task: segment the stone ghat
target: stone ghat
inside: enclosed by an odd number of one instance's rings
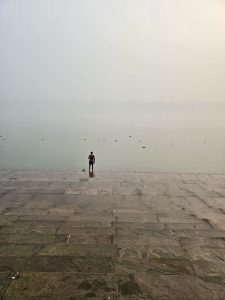
[[[162,174],[150,173],[98,172],[91,174],[79,172],[27,171],[0,171],[0,299],[26,300],[35,299],[71,300],[84,299],[130,299],[134,300],[149,299],[162,300],[203,299],[225,299],[225,175],[193,174]]]

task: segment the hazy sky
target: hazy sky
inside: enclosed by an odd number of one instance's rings
[[[13,99],[63,101],[68,99],[118,101],[195,101],[204,102],[224,101],[225,97],[225,0],[18,0],[0,0],[0,101]]]

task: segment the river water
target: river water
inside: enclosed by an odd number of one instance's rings
[[[192,172],[225,173],[225,103],[185,103],[110,101],[77,101],[73,100],[57,101],[23,101],[19,99],[11,101],[0,101],[0,169],[47,170],[73,170],[80,171],[88,168],[88,154],[92,150],[96,157],[95,171],[103,171],[107,170],[118,171],[176,172]]]

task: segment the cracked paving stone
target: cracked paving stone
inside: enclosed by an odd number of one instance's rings
[[[216,248],[204,246],[198,246],[196,247],[185,247],[185,252],[187,257],[191,260],[208,260],[213,262],[214,261],[225,261],[225,253],[224,248]]]
[[[68,272],[70,271],[76,273],[113,273],[115,270],[115,266],[113,258],[109,257],[87,257],[83,256],[79,257],[67,256],[25,256],[21,257],[9,256],[0,257],[0,271],[8,271],[10,268],[20,272]]]
[[[116,263],[116,269],[117,273],[122,274],[122,273],[131,274],[136,274],[139,272],[156,275],[180,275],[185,274],[194,275],[193,271],[188,262],[186,259],[170,259],[160,258],[148,259],[144,258],[140,259],[136,258],[124,258],[122,259],[118,259]]]
[[[126,245],[128,246],[119,246],[118,249],[119,257],[124,258],[134,257],[139,258],[155,258],[174,259],[172,258],[181,259],[185,259],[185,255],[183,251],[180,246],[175,247],[163,246],[152,246],[146,245],[136,246],[132,246]]]
[[[116,215],[118,222],[129,222],[146,223],[157,223],[157,219],[155,214],[146,213],[146,212],[144,213],[117,213]]]
[[[116,235],[121,236],[134,236],[132,237],[143,235],[145,236],[154,238],[155,237],[167,238],[169,236],[173,236],[174,234],[175,233],[167,229],[160,229],[138,228],[120,227],[116,225]]]
[[[35,254],[40,249],[40,245],[32,244],[0,244],[0,256],[22,256],[27,255],[27,256]]]
[[[98,299],[107,299],[108,295],[112,299],[116,299],[117,281],[117,276],[110,274],[81,274],[66,272],[68,273],[56,272],[47,273],[39,272],[34,273],[32,272],[24,272],[18,279],[13,281],[9,287],[6,292],[6,299],[17,299],[17,297],[52,297],[51,299],[55,297],[62,297],[59,299],[68,299],[73,297],[77,300],[77,297],[83,297],[87,298],[94,297]]]
[[[164,223],[167,229],[173,230],[177,230],[181,229],[181,230],[185,229],[196,230],[212,230],[212,227],[207,223],[203,221],[202,222],[196,223]]]
[[[64,244],[56,243],[54,244],[46,245],[39,251],[39,255],[41,255],[48,256],[46,255],[55,256],[89,256],[94,257],[99,256],[112,257],[116,257],[117,255],[117,246],[113,245],[88,245]]]
[[[192,276],[186,275],[153,275],[139,274],[136,276],[132,274],[133,279],[129,273],[128,275],[119,275],[119,295],[118,299],[122,300],[133,299],[151,299],[156,300],[160,299],[177,300],[185,299],[186,300],[191,300],[195,299],[202,300],[208,299],[219,300],[223,300],[225,292],[225,287],[220,285],[213,282],[207,282],[198,278]],[[134,282],[134,285],[130,284]]]
[[[189,238],[199,237],[203,237],[214,238],[212,237],[219,238],[225,238],[225,231],[223,230],[200,230],[182,229],[178,229],[176,230],[172,230],[173,234],[177,237],[184,238],[184,237]]]
[[[27,215],[23,214],[23,215],[18,216],[18,220],[21,221],[40,221],[38,222],[43,221],[55,221],[60,222],[65,221],[66,217],[64,216],[58,216],[42,215]]]
[[[11,281],[10,274],[9,270],[7,270],[4,272],[0,271],[0,296],[1,298],[4,294]]]
[[[73,226],[72,224],[68,223],[66,223],[61,226],[57,232],[57,233],[62,234],[83,234],[94,234],[99,235],[104,234],[113,235],[115,231],[113,228],[109,227],[81,227]]]
[[[221,261],[210,260],[212,261],[206,260],[195,260],[190,262],[192,264],[196,275],[199,276],[225,276],[225,261],[219,260]]]
[[[70,244],[83,244],[92,245],[90,244],[97,245],[109,245],[113,244],[113,235],[107,235],[85,234],[81,235],[71,235],[69,241]]]
[[[46,234],[41,234],[34,232],[30,232],[27,234],[23,234],[19,233],[15,234],[1,234],[0,232],[0,243],[9,243],[30,244],[47,244],[53,242],[55,237],[54,235]]]
[[[116,235],[114,239],[114,244],[116,244],[120,247],[123,246],[144,245],[149,245],[149,247],[165,246],[166,247],[180,247],[180,245],[179,240],[176,240],[173,236],[164,238],[162,237],[151,237],[143,235],[141,236],[136,237],[134,236],[118,236]]]
[[[30,231],[30,226],[23,226],[14,225],[10,226],[4,226],[0,227],[0,234],[28,234]]]
[[[225,287],[225,276],[200,276],[198,277],[206,282],[210,282],[213,283],[218,284]]]
[[[118,222],[120,221],[116,222],[116,226],[119,228],[124,228],[122,227],[133,229],[137,229],[139,228],[145,230],[143,229],[147,229],[160,230],[165,229],[165,225],[160,223],[146,222],[141,223],[135,222]]]
[[[183,239],[183,237],[179,239],[182,246],[183,247],[189,247],[190,245],[193,247],[203,246],[215,248],[225,248],[225,238],[216,238],[198,237],[190,237],[192,238],[184,237]]]
[[[18,217],[19,216],[11,216],[1,215],[0,220],[0,226],[4,226],[2,225],[6,226],[6,225],[8,226],[12,224]]]

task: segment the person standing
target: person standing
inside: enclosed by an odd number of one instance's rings
[[[93,166],[95,162],[95,156],[92,151],[91,153],[90,151],[89,157],[88,155],[89,163],[89,173],[92,168],[92,173],[93,171]]]

